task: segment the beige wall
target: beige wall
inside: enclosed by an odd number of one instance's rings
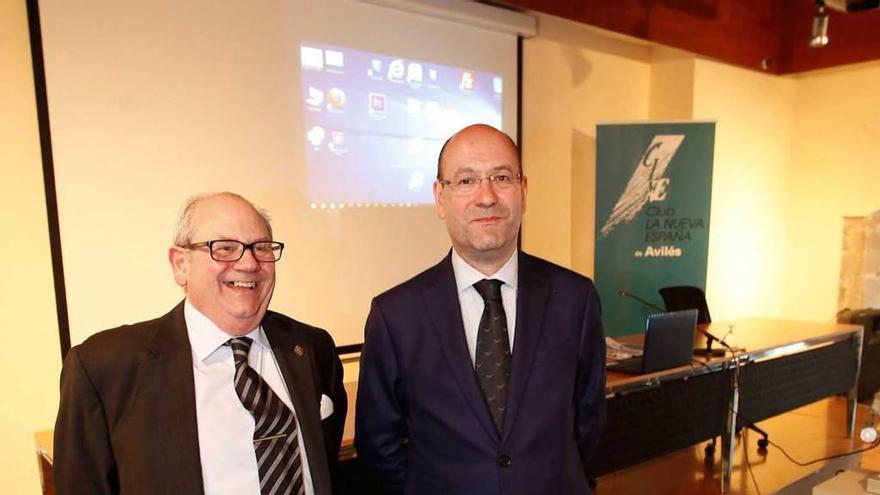
[[[693,118],[694,92],[694,74],[696,61],[693,55],[673,49],[659,47],[652,50],[650,87],[650,119],[655,120],[688,120]]]
[[[798,91],[791,170],[788,176],[789,201],[787,205],[785,254],[787,265],[784,281],[785,292],[783,304],[784,314],[818,320],[829,320],[835,317],[843,239],[844,216],[864,216],[880,208],[880,168],[877,151],[880,136],[880,61],[801,75],[797,79]]]
[[[873,162],[874,148],[880,140],[880,62],[790,77],[779,77],[729,66],[668,48],[654,47],[548,16],[540,16],[539,36],[525,41],[523,117],[523,156],[530,187],[528,208],[523,227],[523,248],[591,276],[594,269],[595,123],[603,121],[695,119],[717,121],[707,291],[714,320],[754,316],[794,318],[827,321],[833,319],[837,296],[844,215],[865,215],[880,207],[880,167]]]
[[[0,241],[0,249],[8,258],[0,286],[0,307],[6,344],[0,347],[0,376],[4,376],[4,397],[0,411],[0,465],[2,492],[12,495],[41,493],[33,437],[35,431],[49,428],[53,425],[58,398],[58,376],[60,369],[60,357],[39,147],[25,5],[22,0],[1,0],[0,5],[0,71],[3,75],[0,87],[0,163],[3,178],[0,182],[0,213],[5,234]]]
[[[707,281],[707,296],[714,321],[748,316],[795,317],[782,311],[782,296],[786,289],[783,282],[787,261],[785,257],[785,216],[793,124],[797,86],[796,81],[697,59],[694,74],[694,118],[717,120]]]
[[[523,162],[529,181],[528,204],[523,226],[523,249],[592,276],[594,255],[595,153],[595,130],[597,121],[645,120],[649,116],[650,50],[646,47],[609,37],[595,29],[547,16],[540,19],[540,36],[525,41],[524,52],[522,127]]]

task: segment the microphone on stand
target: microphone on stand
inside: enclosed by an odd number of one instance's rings
[[[666,312],[665,309],[646,300],[626,290],[620,290],[618,293],[620,296],[627,297],[634,299],[644,305],[650,308],[660,312]]]
[[[726,353],[725,349],[712,348],[713,342],[717,342],[733,353],[733,349],[727,344],[717,337],[697,326],[696,330],[705,336],[707,340],[706,348],[693,349],[694,354],[705,357],[723,357]],[[665,309],[642,298],[624,289],[619,291],[618,295],[631,298],[637,301],[643,305],[652,309],[662,312],[666,312]]]

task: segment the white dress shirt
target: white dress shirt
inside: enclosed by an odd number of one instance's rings
[[[453,249],[451,257],[468,348],[472,363],[475,359],[476,345],[479,324],[484,308],[484,301],[472,284],[485,279],[496,279],[503,282],[501,289],[502,301],[507,321],[510,350],[513,354],[516,316],[516,304],[518,277],[518,254],[516,250],[504,265],[494,275],[486,276],[470,265]]]
[[[199,446],[205,493],[209,495],[222,495],[260,494],[259,476],[253,442],[255,421],[252,415],[242,404],[234,389],[233,380],[235,370],[231,347],[224,344],[232,337],[220,329],[210,320],[191,305],[188,299],[185,304],[185,318],[192,354]],[[291,399],[263,328],[259,326],[246,335],[254,341],[249,352],[249,364],[290,409],[294,410]],[[298,426],[297,432],[303,466],[305,493],[310,495],[314,493],[301,431]]]

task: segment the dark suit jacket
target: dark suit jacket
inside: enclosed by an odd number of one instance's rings
[[[367,322],[358,389],[355,443],[359,458],[393,493],[477,495],[589,494],[584,468],[598,439],[605,417],[605,350],[598,297],[591,280],[535,257],[520,252],[516,321],[511,373],[503,433],[497,434],[469,357],[450,255],[431,269],[375,298]]]
[[[204,494],[199,450],[192,359],[182,303],[167,314],[157,319],[98,333],[70,350],[64,362],[61,378],[61,400],[55,429],[53,474],[56,493],[61,494]],[[335,468],[348,402],[342,383],[342,367],[331,337],[324,331],[270,311],[263,318],[262,324],[290,393],[301,427],[316,495],[331,494],[331,469]],[[320,420],[319,403],[322,394],[329,396],[334,404],[334,413],[324,421]],[[293,350],[298,344],[305,351],[301,357]]]

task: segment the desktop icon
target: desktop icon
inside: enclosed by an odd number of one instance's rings
[[[305,46],[301,46],[301,65],[306,68],[321,69],[323,68],[323,49]]]
[[[438,77],[438,73],[436,69],[432,68],[428,70],[428,77],[431,82],[436,82]]]
[[[407,82],[411,84],[421,84],[423,79],[423,68],[421,64],[417,63],[410,63],[407,68]]]
[[[375,115],[384,115],[386,111],[386,95],[379,93],[369,93],[368,97],[369,99],[369,110],[370,114]]]
[[[344,57],[343,52],[340,51],[327,49],[324,54],[325,58],[325,63],[328,69],[333,68],[342,69],[344,65]]]
[[[308,85],[308,96],[305,101],[311,107],[320,108],[320,107],[324,101],[324,94],[322,90],[314,86]]]
[[[313,147],[318,148],[320,147],[325,137],[326,133],[323,127],[319,126],[313,126],[307,133],[307,138],[309,142]]]
[[[345,133],[342,131],[332,131],[330,134],[330,140],[328,143],[328,148],[332,151],[337,154],[342,154],[346,152]]]
[[[406,70],[405,65],[403,60],[399,59],[394,59],[389,65],[387,76],[387,80],[397,82],[402,81],[405,75]]]
[[[343,90],[334,87],[327,92],[327,109],[339,111],[343,109],[346,103],[346,96]]]
[[[496,95],[497,94],[502,94],[503,90],[503,82],[502,77],[498,76],[494,76],[493,79],[493,89]]]
[[[419,169],[420,170],[414,170],[410,175],[408,186],[409,191],[416,192],[420,192],[424,188],[425,182],[425,175],[424,171]]]
[[[373,58],[371,61],[370,67],[367,71],[368,76],[379,79],[381,79],[382,75],[382,60]]]
[[[467,90],[469,91],[474,89],[475,81],[473,72],[469,71],[462,71],[461,81],[459,87],[462,90]]]

